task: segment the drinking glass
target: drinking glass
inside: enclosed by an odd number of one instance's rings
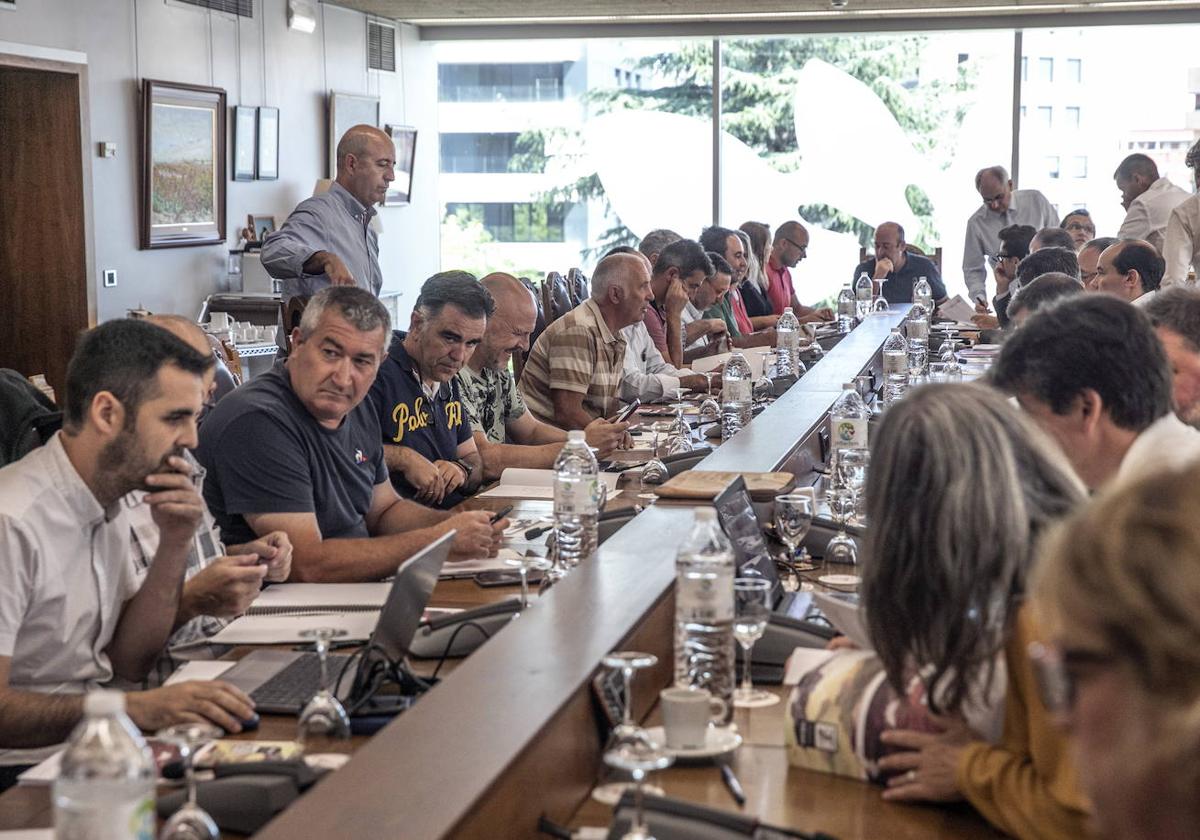
[[[194,768],[194,756],[198,749],[221,736],[221,731],[212,725],[200,723],[189,723],[172,726],[157,732],[155,737],[177,746],[183,767],[187,792],[186,802],[164,823],[159,840],[219,840],[220,833],[212,817],[197,804]]]
[[[774,502],[774,524],[777,536],[788,547],[788,567],[797,578],[800,571],[810,571],[815,568],[806,550],[801,547],[798,558],[796,552],[797,546],[801,544],[810,529],[814,513],[812,498],[806,494],[788,493],[776,496]]]
[[[699,406],[699,422],[702,424],[711,424],[720,421],[720,405],[718,401],[711,397],[707,397]]]
[[[673,757],[664,751],[661,746],[646,739],[619,742],[604,753],[604,762],[611,767],[628,772],[632,776],[635,786],[635,814],[629,831],[623,835],[622,840],[654,840],[644,820],[643,785],[647,773],[669,767],[673,762]]]
[[[653,745],[645,730],[633,720],[631,685],[636,671],[652,667],[659,661],[655,655],[636,651],[615,651],[602,658],[604,667],[621,671],[623,684],[623,698],[622,721],[614,727],[609,739],[608,751],[636,752],[642,745]],[[616,801],[629,786],[626,781],[608,783],[601,786],[600,797],[607,801]],[[606,763],[620,769],[632,770],[607,761],[606,752]],[[635,774],[634,779],[640,786],[641,780]]]
[[[547,558],[527,552],[520,557],[506,559],[506,564],[517,567],[520,575],[521,585],[521,610],[525,610],[529,606],[528,593],[528,574],[530,570],[549,571],[551,564]]]
[[[864,491],[870,459],[869,450],[865,449],[845,449],[841,451],[835,467],[836,475],[835,487],[849,491],[851,495],[851,510],[856,513]]]
[[[670,406],[676,410],[678,416],[682,418],[686,409],[690,406],[684,399],[684,395],[688,389],[681,387],[677,387],[674,389],[676,401]]]
[[[743,670],[741,684],[734,692],[734,706],[742,708],[758,708],[772,705],[780,701],[777,695],[753,687],[751,671],[752,651],[754,644],[764,634],[771,612],[771,582],[762,578],[736,578],[734,582],[735,606],[734,635],[743,651]]]
[[[889,303],[881,294],[875,301],[872,306],[872,312],[876,314],[887,313],[889,310]]]
[[[329,687],[328,676],[328,652],[331,640],[347,635],[344,629],[325,626],[305,630],[300,633],[301,638],[312,639],[320,662],[320,688],[304,707],[299,718],[297,739],[305,753],[337,751],[350,736],[350,723],[344,707]]]
[[[826,562],[853,564],[857,563],[857,545],[844,528],[849,513],[854,507],[854,492],[845,487],[831,488],[826,495],[827,502],[839,528],[838,532],[827,544],[825,555]]]

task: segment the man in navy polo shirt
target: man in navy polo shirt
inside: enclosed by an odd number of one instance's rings
[[[394,486],[401,495],[435,507],[451,508],[480,485],[482,464],[463,405],[456,375],[481,341],[494,306],[492,297],[473,275],[460,270],[435,274],[424,283],[412,313],[409,332],[394,331],[391,345],[369,394],[383,433],[384,457]]]

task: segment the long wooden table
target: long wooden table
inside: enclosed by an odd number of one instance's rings
[[[600,769],[602,748],[589,685],[604,654],[620,648],[646,650],[659,656],[659,666],[639,675],[634,687],[634,714],[640,719],[651,713],[658,691],[672,680],[674,554],[692,526],[691,507],[654,506],[642,512],[524,614],[456,667],[421,701],[372,738],[351,741],[352,760],[264,828],[257,837],[279,840],[352,836],[358,838],[534,838],[541,814],[563,824],[603,824],[609,816],[587,798]],[[994,837],[972,811],[884,804],[876,787],[788,767],[783,749],[782,704],[738,719],[747,740],[733,761],[749,798],[744,811],[776,824],[829,832],[841,838],[914,837]],[[903,305],[860,325],[750,426],[703,461],[703,469],[763,471],[790,469],[805,482],[824,457],[826,413],[846,380],[879,367],[879,346],[908,308]],[[712,766],[673,768],[659,775],[669,794],[736,811]],[[0,829],[49,825],[46,790],[16,789],[0,797]],[[466,607],[513,595],[514,589],[480,589],[469,581],[445,581],[435,589],[433,605]],[[292,737],[295,719],[265,717],[256,738]],[[548,502],[522,501],[513,514],[549,511]],[[504,500],[477,500],[475,504],[496,510]],[[613,501],[632,505],[636,490]]]

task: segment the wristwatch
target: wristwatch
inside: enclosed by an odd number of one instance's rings
[[[454,459],[452,462],[462,469],[465,475],[465,481],[470,481],[473,471],[472,465],[460,459]]]

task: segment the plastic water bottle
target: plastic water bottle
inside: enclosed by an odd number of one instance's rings
[[[59,840],[153,840],[155,827],[155,786],[157,773],[151,753],[137,728],[125,714],[125,694],[113,691],[93,691],[84,697],[84,717],[72,734],[62,758],[60,775],[55,781],[53,795],[55,837]]]
[[[721,416],[721,441],[726,441],[750,423],[752,412],[752,399],[753,377],[749,364],[740,352],[733,352],[726,362],[722,377]]]
[[[884,380],[883,397],[885,408],[903,397],[908,384],[908,343],[897,327],[892,329],[890,334],[882,346],[882,357]]]
[[[854,290],[856,306],[856,317],[861,322],[871,311],[871,306],[874,295],[874,284],[867,272],[861,272],[854,285]]]
[[[586,441],[584,430],[568,431],[568,438],[554,464],[554,495],[555,567],[560,576],[592,554],[597,546],[598,518],[601,500],[601,494],[598,463]]]
[[[781,375],[786,376],[798,375],[797,364],[799,357],[800,333],[800,324],[791,307],[786,307],[776,324],[778,370]]]
[[[908,367],[910,376],[921,376],[925,375],[928,359],[928,347],[929,325],[926,316],[926,310],[919,304],[913,304],[906,322],[906,336],[908,340]]]
[[[733,586],[735,563],[731,545],[718,523],[715,510],[711,508],[696,508],[692,532],[678,551],[676,565],[675,685],[692,686],[703,688],[725,701],[727,709],[724,724],[732,720],[735,659],[733,624],[735,611]]]
[[[933,312],[933,302],[931,286],[925,276],[920,276],[913,288],[913,303],[919,304],[927,314]]]
[[[870,413],[854,382],[848,382],[843,385],[843,392],[830,409],[830,438],[834,464],[838,459],[840,451],[848,449],[867,449]]]
[[[856,311],[856,301],[850,284],[846,284],[842,289],[837,298],[837,323],[839,332],[843,334],[847,333],[853,328]]]

